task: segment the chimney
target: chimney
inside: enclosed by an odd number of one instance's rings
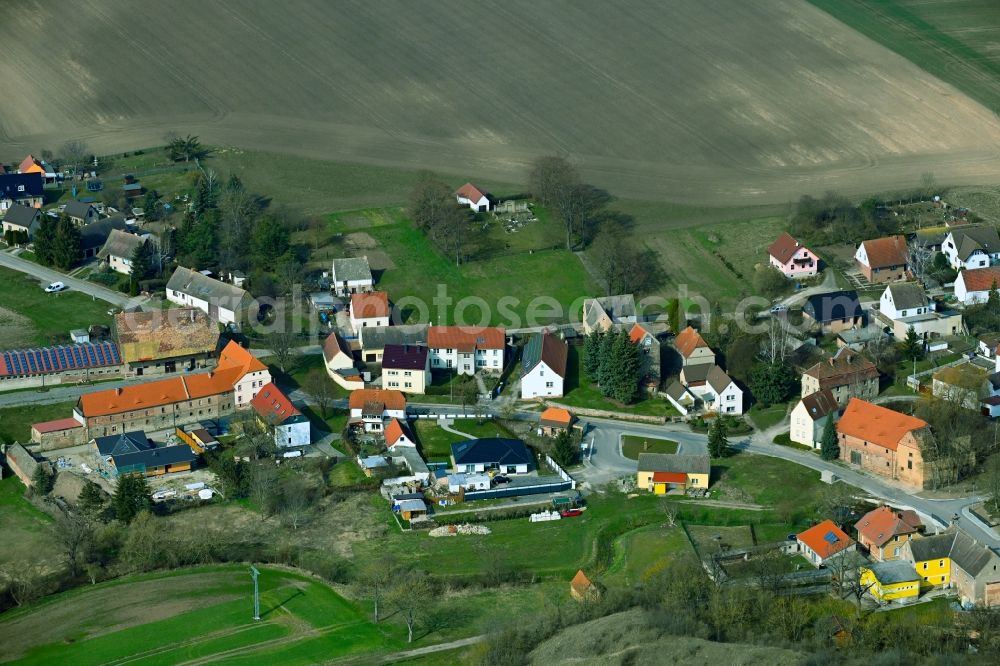
[[[121,395],[122,393],[122,389],[123,388],[119,387],[115,389],[116,395]]]

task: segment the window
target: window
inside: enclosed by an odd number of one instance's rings
[[[405,388],[412,388],[412,383],[410,382],[405,382],[404,385]]]
[[[735,396],[731,394],[730,394],[728,395],[727,396],[727,401],[733,401],[735,398]]]
[[[924,562],[922,568],[923,570],[927,570],[928,568],[928,563],[926,562]]]
[[[944,563],[943,559],[941,560],[939,560],[939,566],[943,567]]]
[[[544,376],[544,369],[540,369],[539,374],[540,376]]]
[[[552,388],[554,384],[552,383],[554,382],[546,382],[545,386],[547,387],[545,388]]]

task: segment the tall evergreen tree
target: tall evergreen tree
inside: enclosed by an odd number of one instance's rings
[[[600,341],[598,370],[596,376],[592,376],[591,379],[597,382],[600,387],[603,394],[608,395],[609,388],[605,385],[609,383],[612,376],[613,356],[613,351],[619,332],[613,328],[602,334]]]
[[[708,443],[708,451],[712,457],[717,458],[727,457],[733,453],[729,443],[727,429],[723,419],[720,417],[714,420],[709,430]]]
[[[265,215],[256,221],[250,234],[250,248],[252,265],[259,270],[272,270],[278,259],[289,250],[289,230],[282,222],[270,215]]]
[[[911,325],[907,331],[906,339],[900,343],[899,350],[902,356],[908,360],[920,360],[924,354],[924,348],[922,342]]]
[[[135,247],[130,258],[131,264],[131,276],[133,283],[137,283],[150,277],[153,271],[151,245],[148,241],[144,241]]]
[[[57,224],[57,221],[48,215],[43,215],[39,226],[34,235],[34,248],[37,259],[44,265],[51,266],[54,262],[54,244]]]
[[[115,492],[112,499],[112,505],[117,519],[124,523],[129,523],[143,511],[149,510],[152,505],[152,501],[148,484],[144,476],[140,474],[127,474],[118,478]]]
[[[638,392],[638,383],[640,378],[641,362],[638,348],[624,332],[616,337],[612,351],[610,391],[611,397],[620,402],[627,404],[634,401]]]
[[[821,445],[820,449],[821,457],[825,460],[833,460],[839,458],[840,452],[833,416],[834,415],[830,415],[825,426],[821,439]]]
[[[582,363],[585,374],[592,380],[596,380],[600,369],[601,333],[595,329],[586,337],[584,346]]]
[[[66,215],[62,215],[58,220],[52,246],[52,264],[63,270],[67,270],[79,261],[81,250],[81,237],[79,229],[73,221]]]

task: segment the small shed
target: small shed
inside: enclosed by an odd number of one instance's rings
[[[415,518],[427,515],[427,507],[424,501],[420,499],[409,499],[398,502],[398,507],[401,517],[406,520],[411,521]]]
[[[84,344],[90,342],[90,336],[88,331],[84,329],[74,329],[70,331],[70,335],[71,339],[74,344]]]
[[[589,579],[581,569],[575,575],[570,584],[570,594],[576,600],[582,602],[595,600],[600,597],[600,591],[596,584]]]

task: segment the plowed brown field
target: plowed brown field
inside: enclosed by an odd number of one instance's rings
[[[19,3],[0,20],[0,42],[8,46],[0,63],[0,159],[13,160],[78,136],[95,150],[112,152],[159,144],[167,130],[200,135],[203,141],[328,159],[420,168],[521,183],[526,163],[539,153],[563,153],[577,160],[590,180],[626,197],[718,205],[785,202],[804,192],[863,192],[914,186],[930,171],[940,183],[980,183],[1000,179],[1000,126],[996,114],[802,0],[689,0],[610,2],[511,0],[503,2],[370,0],[312,1],[79,0]]]

